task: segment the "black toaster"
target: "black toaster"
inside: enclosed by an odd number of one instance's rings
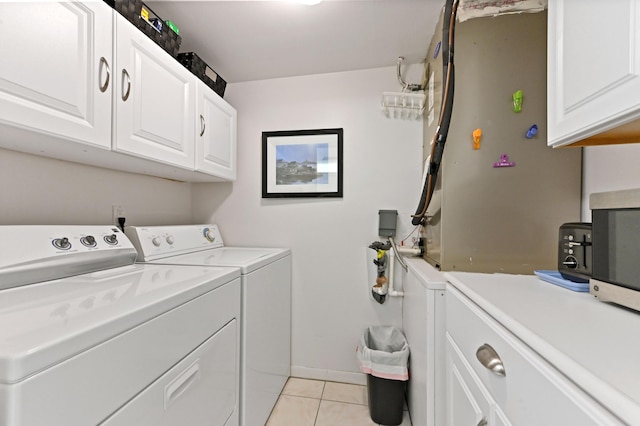
[[[559,229],[558,252],[558,270],[564,279],[583,283],[588,282],[592,274],[592,224],[584,222],[563,223]]]

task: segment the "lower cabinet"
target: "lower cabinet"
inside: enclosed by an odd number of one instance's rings
[[[453,341],[450,335],[447,335],[446,354],[447,418],[447,425],[453,426],[458,425],[475,425],[482,426],[495,423],[490,421],[492,410],[496,409],[496,405],[463,356],[460,350]],[[503,424],[510,424],[504,421]]]
[[[447,424],[452,426],[469,425],[556,425],[560,426],[573,425],[622,425],[619,420],[531,349],[453,286],[448,284],[446,294],[446,341]]]

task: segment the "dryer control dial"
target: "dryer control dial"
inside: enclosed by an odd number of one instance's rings
[[[173,245],[175,241],[174,237],[172,235],[168,235],[166,238],[166,242],[170,245]]]
[[[151,239],[152,243],[155,247],[159,247],[161,243],[161,241],[160,237],[156,237],[158,236],[154,237],[153,236],[152,241]]]

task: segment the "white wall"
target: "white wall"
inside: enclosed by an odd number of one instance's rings
[[[378,209],[395,209],[399,211],[399,240],[411,232],[410,217],[417,205],[421,182],[422,123],[418,121],[385,119],[380,110],[381,92],[399,90],[395,67],[369,70],[232,84],[224,96],[238,111],[238,178],[234,184],[193,184],[193,213],[195,222],[217,222],[227,245],[289,246],[293,251],[292,372],[298,376],[359,382],[365,378],[359,372],[355,352],[358,340],[367,326],[379,324],[401,325],[401,302],[398,298],[379,305],[370,296],[372,283],[367,278],[367,246],[378,238]],[[344,128],[344,197],[333,199],[261,199],[261,135],[264,131],[313,129]],[[418,81],[422,67],[416,66],[405,78],[411,82]]]
[[[127,224],[185,224],[191,222],[191,184],[88,166],[0,149],[0,225],[52,224],[112,224],[112,204],[123,205]]]
[[[590,193],[636,188],[640,188],[640,144],[630,144],[626,145],[618,145],[591,147],[584,148],[583,155],[582,221],[591,222],[591,212],[589,208],[589,197]]]

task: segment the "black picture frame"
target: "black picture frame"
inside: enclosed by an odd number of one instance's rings
[[[262,198],[343,197],[343,128],[333,128],[331,129],[295,130],[287,131],[270,131],[262,133]]]

